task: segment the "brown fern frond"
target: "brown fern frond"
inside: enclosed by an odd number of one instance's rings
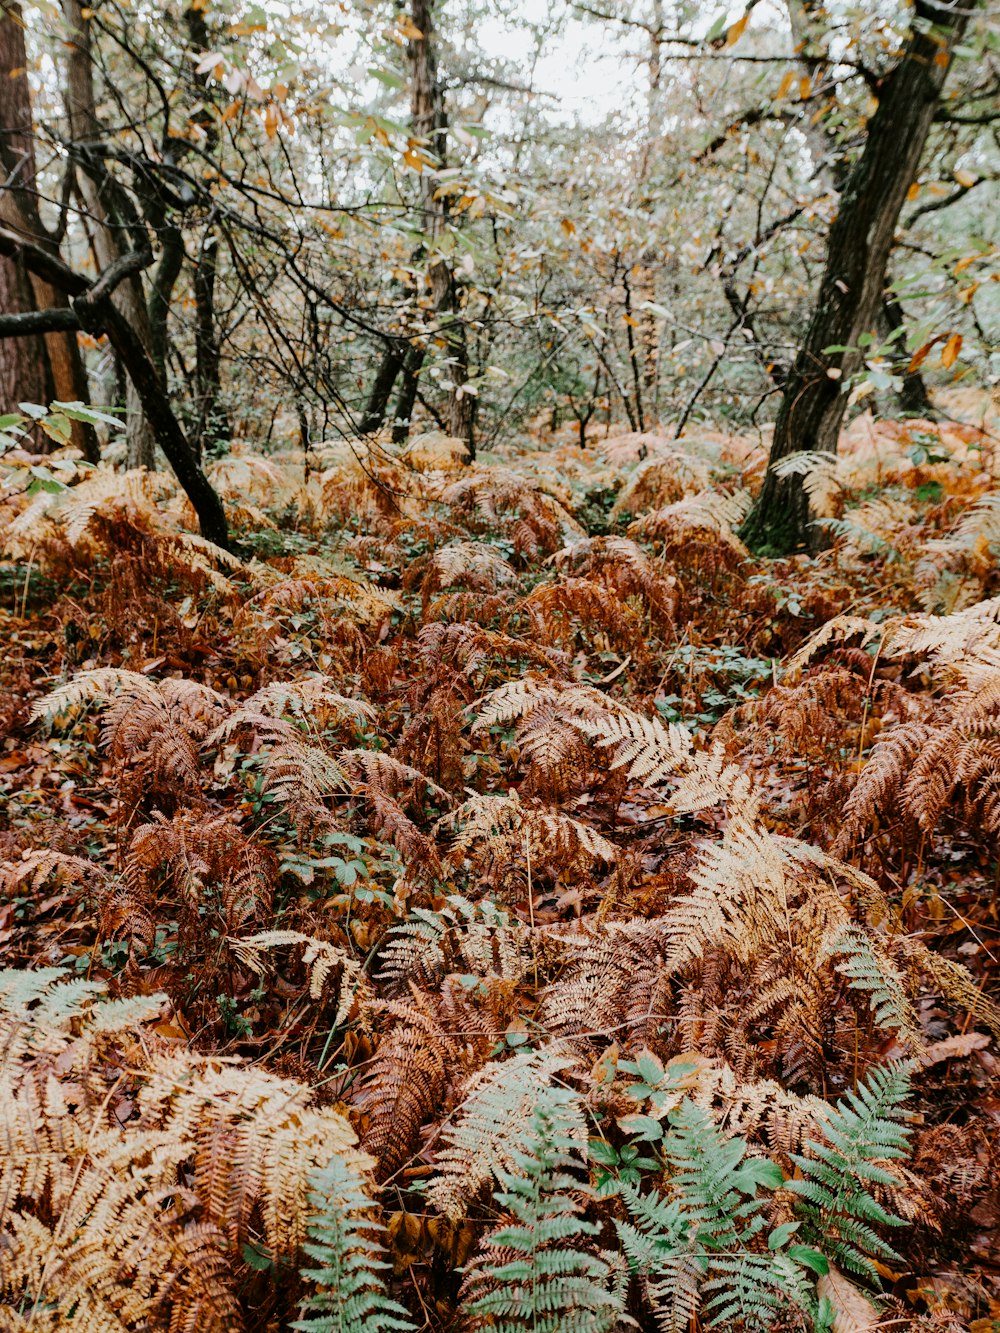
[[[637,920],[622,922],[606,921],[562,941],[568,958],[565,975],[545,990],[538,1019],[550,1033],[568,1037],[613,1037],[626,1046],[655,1046],[658,1031],[671,1015],[669,977],[665,967],[668,936],[662,922]]]
[[[680,501],[688,497],[706,492],[709,486],[709,469],[703,460],[693,457],[679,449],[664,449],[661,445],[652,456],[641,462],[619,493],[609,516],[615,520],[625,513],[637,515]]]
[[[243,729],[266,740],[286,741],[301,733],[296,729],[291,731],[288,724],[301,721],[323,730],[346,725],[354,726],[375,719],[374,709],[367,701],[347,697],[334,688],[334,683],[324,676],[309,676],[298,680],[274,682],[263,687],[241,704],[229,710],[226,718],[205,737],[206,744],[212,748],[230,740]]]
[[[628,526],[627,533],[632,539],[663,541],[665,554],[671,555],[687,543],[719,547],[727,563],[748,558],[749,552],[734,532],[749,510],[751,498],[748,492],[739,492],[733,495],[707,490],[657,509],[637,519]]]
[[[844,820],[834,846],[834,851],[843,854],[876,815],[893,807],[912,769],[915,756],[920,753],[933,734],[933,728],[921,722],[912,722],[895,727],[878,737],[844,806]]]
[[[577,573],[588,577],[597,576],[607,584],[621,601],[631,597],[640,598],[659,629],[668,630],[675,624],[680,604],[680,592],[677,580],[666,563],[648,554],[632,540],[619,537],[596,537],[578,541],[556,553],[550,561],[560,568],[571,568]]]
[[[379,791],[396,796],[423,791],[441,804],[449,807],[454,803],[451,795],[420,770],[384,752],[364,749],[350,749],[342,752],[338,758],[347,773],[359,778],[364,788]]]
[[[578,641],[601,640],[621,652],[641,657],[645,645],[642,617],[636,609],[621,599],[603,582],[594,579],[562,576],[558,581],[539,585],[524,599],[523,606],[539,633],[554,646],[572,652],[578,645]]]
[[[23,852],[20,860],[0,862],[0,893],[5,897],[35,895],[45,888],[97,888],[105,882],[107,876],[100,867],[82,858],[50,849],[35,849]]]
[[[182,936],[190,947],[204,942],[204,911],[214,911],[225,934],[233,935],[255,921],[263,924],[271,910],[273,887],[277,874],[273,855],[247,839],[227,815],[203,816],[183,811],[170,822],[162,818],[135,829],[125,860],[124,877],[127,894],[115,894],[106,902],[101,927],[111,936],[127,928],[134,933],[133,919],[142,922],[159,915],[156,905],[165,889],[172,897],[167,900],[179,906]]]
[[[277,1260],[295,1262],[302,1244],[313,1172],[337,1153],[362,1171],[368,1164],[347,1121],[333,1111],[313,1109],[308,1089],[248,1067],[163,1049],[143,1025],[162,1010],[163,997],[108,1002],[100,986],[51,970],[37,974],[0,973],[0,1122],[6,1150],[0,1157],[0,1203],[5,1239],[0,1266],[0,1296],[6,1310],[36,1308],[45,1321],[27,1320],[24,1326],[73,1327],[101,1333],[145,1327],[195,1328],[222,1332],[243,1326],[239,1284],[244,1245],[259,1237]]]
[[[900,936],[895,942],[898,952],[913,971],[927,977],[945,997],[965,1009],[974,1021],[986,1025],[996,1037],[1000,1037],[1000,1006],[983,992],[968,969],[961,964],[938,954],[921,941],[911,936]]]
[[[420,1127],[440,1103],[446,1083],[446,1071],[450,1042],[438,1025],[426,1000],[414,989],[411,1001],[385,1001],[380,1009],[391,1025],[380,1040],[364,1088],[368,1125],[362,1144],[378,1161],[378,1179],[384,1180],[393,1175],[412,1154]]]
[[[436,551],[430,558],[428,572],[422,584],[421,591],[426,604],[432,592],[459,584],[464,584],[474,590],[482,592],[495,592],[498,588],[511,585],[517,579],[514,570],[496,548],[483,542],[465,541],[454,541]]]
[[[486,629],[475,623],[446,624],[432,623],[422,627],[418,635],[418,646],[422,656],[431,666],[452,663],[470,680],[481,674],[485,682],[492,676],[506,673],[506,663],[529,662],[544,669],[553,670],[565,669],[570,661],[566,654],[554,648]]]
[[[355,1005],[364,1014],[373,998],[369,981],[362,967],[353,956],[337,945],[297,931],[283,930],[266,930],[251,936],[228,940],[229,945],[238,958],[258,976],[266,975],[270,951],[284,947],[302,946],[301,960],[307,972],[309,997],[315,1001],[328,1001],[334,1009],[333,1026],[338,1027],[345,1023]]]

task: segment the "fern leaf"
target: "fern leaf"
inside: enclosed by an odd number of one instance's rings
[[[595,1235],[599,1228],[581,1217],[580,1196],[588,1191],[580,1178],[579,1144],[586,1136],[579,1094],[549,1086],[540,1091],[529,1123],[518,1147],[512,1151],[512,1168],[498,1171],[502,1189],[494,1195],[497,1203],[511,1219],[493,1232],[466,1281],[463,1315],[473,1329],[488,1327],[496,1333],[525,1333],[529,1330],[543,1330],[547,1333],[611,1333],[627,1319],[607,1261],[580,1247],[580,1242]]]
[[[415,1330],[406,1309],[386,1294],[383,1273],[392,1266],[384,1259],[384,1247],[375,1239],[371,1220],[374,1204],[365,1191],[363,1178],[336,1156],[327,1167],[315,1174],[310,1202],[314,1211],[308,1226],[309,1239],[302,1248],[314,1263],[301,1271],[303,1276],[316,1284],[319,1290],[305,1302],[305,1316],[290,1326],[305,1333],[380,1333],[384,1330]]]
[[[455,1221],[464,1216],[486,1184],[510,1170],[513,1151],[522,1140],[541,1091],[549,1086],[553,1075],[573,1062],[550,1049],[519,1054],[501,1064],[490,1064],[476,1077],[465,1093],[461,1114],[444,1128],[444,1147],[437,1156],[438,1170],[426,1193],[432,1205]]]

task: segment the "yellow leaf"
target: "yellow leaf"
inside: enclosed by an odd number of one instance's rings
[[[563,218],[560,225],[562,229],[567,236],[573,236],[576,232],[576,228],[575,224],[571,219]]]
[[[958,333],[953,333],[948,339],[942,351],[941,358],[941,364],[943,368],[950,369],[954,364],[957,359],[963,343],[963,336]]]
[[[920,192],[920,185],[918,182],[914,182],[908,189],[906,197],[908,201],[912,201],[916,199]]]
[[[945,335],[939,334],[934,337],[925,343],[914,352],[906,369],[907,374],[914,372],[922,363],[926,358],[929,353],[938,342],[942,341]]]
[[[727,32],[725,46],[729,47],[734,45],[742,35],[748,24],[750,16],[749,11],[730,26]]]
[[[981,257],[977,254],[973,254],[958,261],[955,265],[953,271],[956,276],[962,272]]]
[[[974,282],[959,292],[958,297],[959,301],[964,304],[969,304],[977,291],[979,286],[979,282]]]
[[[954,177],[958,184],[967,189],[975,185],[978,179],[974,173],[964,169],[959,169],[954,172]]]
[[[791,71],[787,71],[784,76],[775,95],[775,101],[781,101],[786,97],[791,89],[795,81],[795,74]]]
[[[799,81],[798,91],[800,100],[806,100],[810,95],[812,87],[811,79],[807,76],[802,76]]]
[[[419,40],[423,38],[424,34],[414,22],[407,16],[403,16],[396,21],[396,30],[404,37],[410,40]]]

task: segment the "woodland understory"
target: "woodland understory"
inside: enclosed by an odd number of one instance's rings
[[[999,830],[1000,824],[1000,422],[964,402],[946,422],[854,420],[837,456],[796,461],[828,540],[819,554],[755,559],[735,534],[762,479],[767,451],[755,440],[698,428],[677,442],[654,432],[510,446],[468,462],[461,442],[433,433],[402,446],[346,444],[264,456],[236,451],[208,469],[231,517],[238,556],[191,535],[194,517],[171,477],[64,461],[65,488],[10,496],[3,507],[0,906],[0,1125],[0,1326],[5,1329],[344,1330],[803,1328],[991,1331],[1000,1327]]]

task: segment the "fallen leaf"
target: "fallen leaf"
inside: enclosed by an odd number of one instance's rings
[[[820,1277],[817,1283],[817,1294],[820,1299],[827,1298],[833,1309],[832,1333],[864,1333],[877,1327],[879,1320],[878,1311],[872,1302],[831,1263],[828,1274]]]
[[[927,1047],[920,1054],[921,1062],[926,1068],[946,1060],[966,1056],[989,1045],[991,1038],[983,1033],[973,1031],[962,1034],[957,1034]]]

